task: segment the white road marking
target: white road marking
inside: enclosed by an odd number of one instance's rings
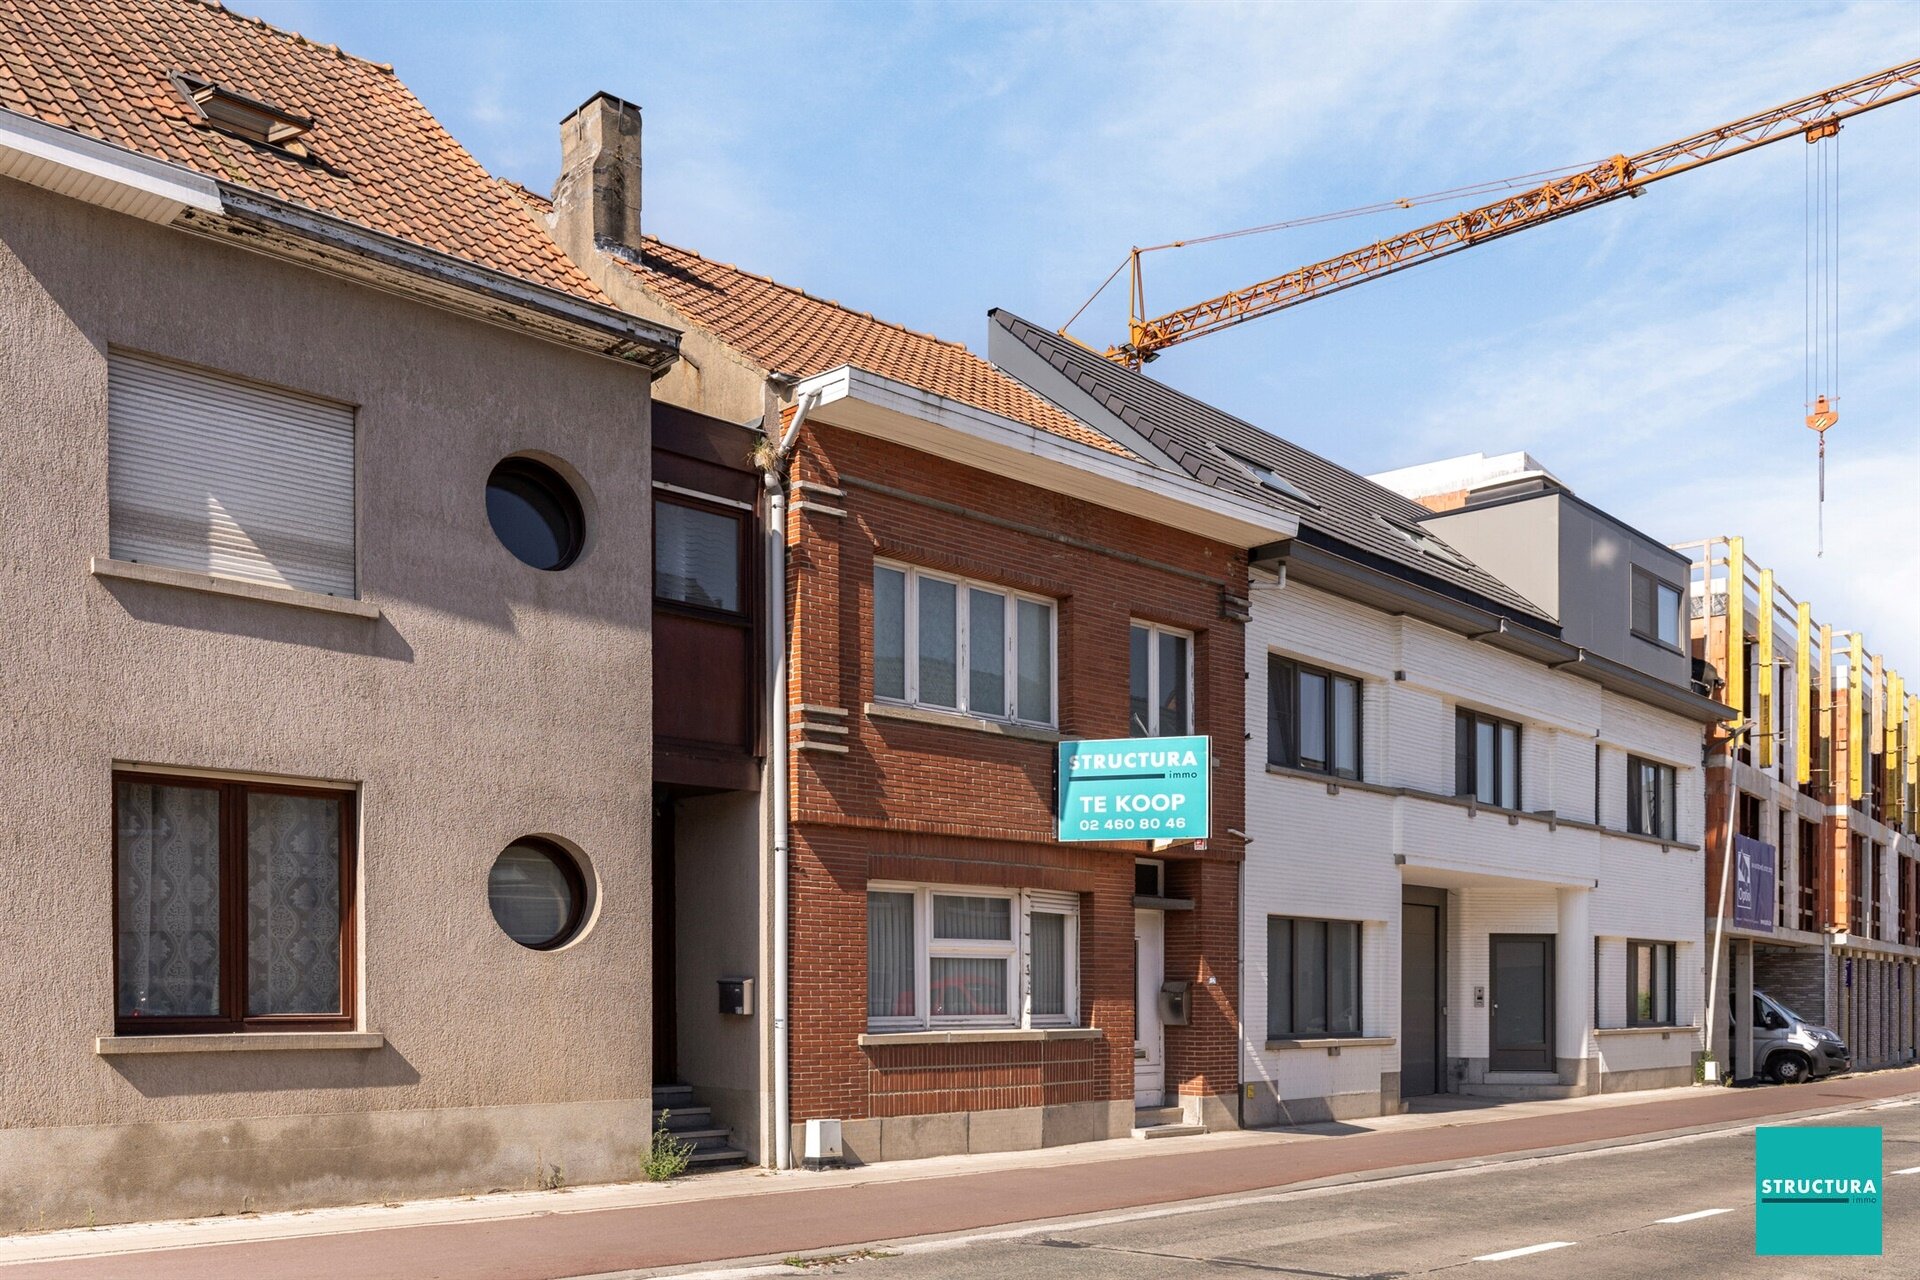
[[[1920,1166],[1907,1168],[1893,1171],[1888,1176],[1900,1176],[1905,1175],[1920,1174]]]
[[[1502,1251],[1473,1258],[1472,1261],[1479,1262],[1501,1261],[1572,1246],[1577,1242],[1560,1241],[1544,1243]]]
[[[1675,1224],[1693,1221],[1731,1212],[1731,1208],[1712,1208],[1656,1220],[1656,1224]]]

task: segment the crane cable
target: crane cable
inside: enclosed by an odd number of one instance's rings
[[[1818,434],[1817,555],[1824,556],[1824,505],[1826,493],[1826,433],[1838,420],[1839,391],[1839,213],[1840,207],[1839,180],[1838,121],[1808,136],[1803,213],[1804,300],[1803,387],[1807,426]]]

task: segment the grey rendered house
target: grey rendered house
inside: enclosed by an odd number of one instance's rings
[[[0,1231],[632,1177],[650,1128],[650,382],[675,358],[676,334],[618,311],[386,69],[200,3],[60,4],[0,2],[0,618],[0,899],[7,905],[0,937]]]

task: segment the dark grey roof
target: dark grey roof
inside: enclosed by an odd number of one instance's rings
[[[1316,454],[997,308],[990,313],[997,342],[1003,332],[1037,355],[1064,384],[1049,385],[1048,370],[1028,361],[994,361],[1069,412],[1084,412],[1092,403],[1201,482],[1284,510],[1298,517],[1302,541],[1457,597],[1465,597],[1533,629],[1557,636],[1558,625],[1542,610],[1420,525],[1432,511]],[[1269,470],[1312,501],[1302,501],[1254,477],[1241,460]],[[1415,542],[1422,535],[1437,544],[1425,551]],[[1413,542],[1403,530],[1417,531]]]

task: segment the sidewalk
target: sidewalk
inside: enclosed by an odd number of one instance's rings
[[[1548,1102],[1432,1109],[1365,1122],[1139,1142],[1126,1140],[1032,1152],[947,1158],[820,1174],[745,1172],[708,1175],[663,1186],[633,1185],[53,1233],[0,1239],[0,1280],[226,1280],[388,1280],[548,1280],[734,1259],[766,1258],[1277,1188],[1346,1181],[1633,1141],[1869,1104],[1920,1093],[1920,1066],[1789,1088],[1687,1089]]]

